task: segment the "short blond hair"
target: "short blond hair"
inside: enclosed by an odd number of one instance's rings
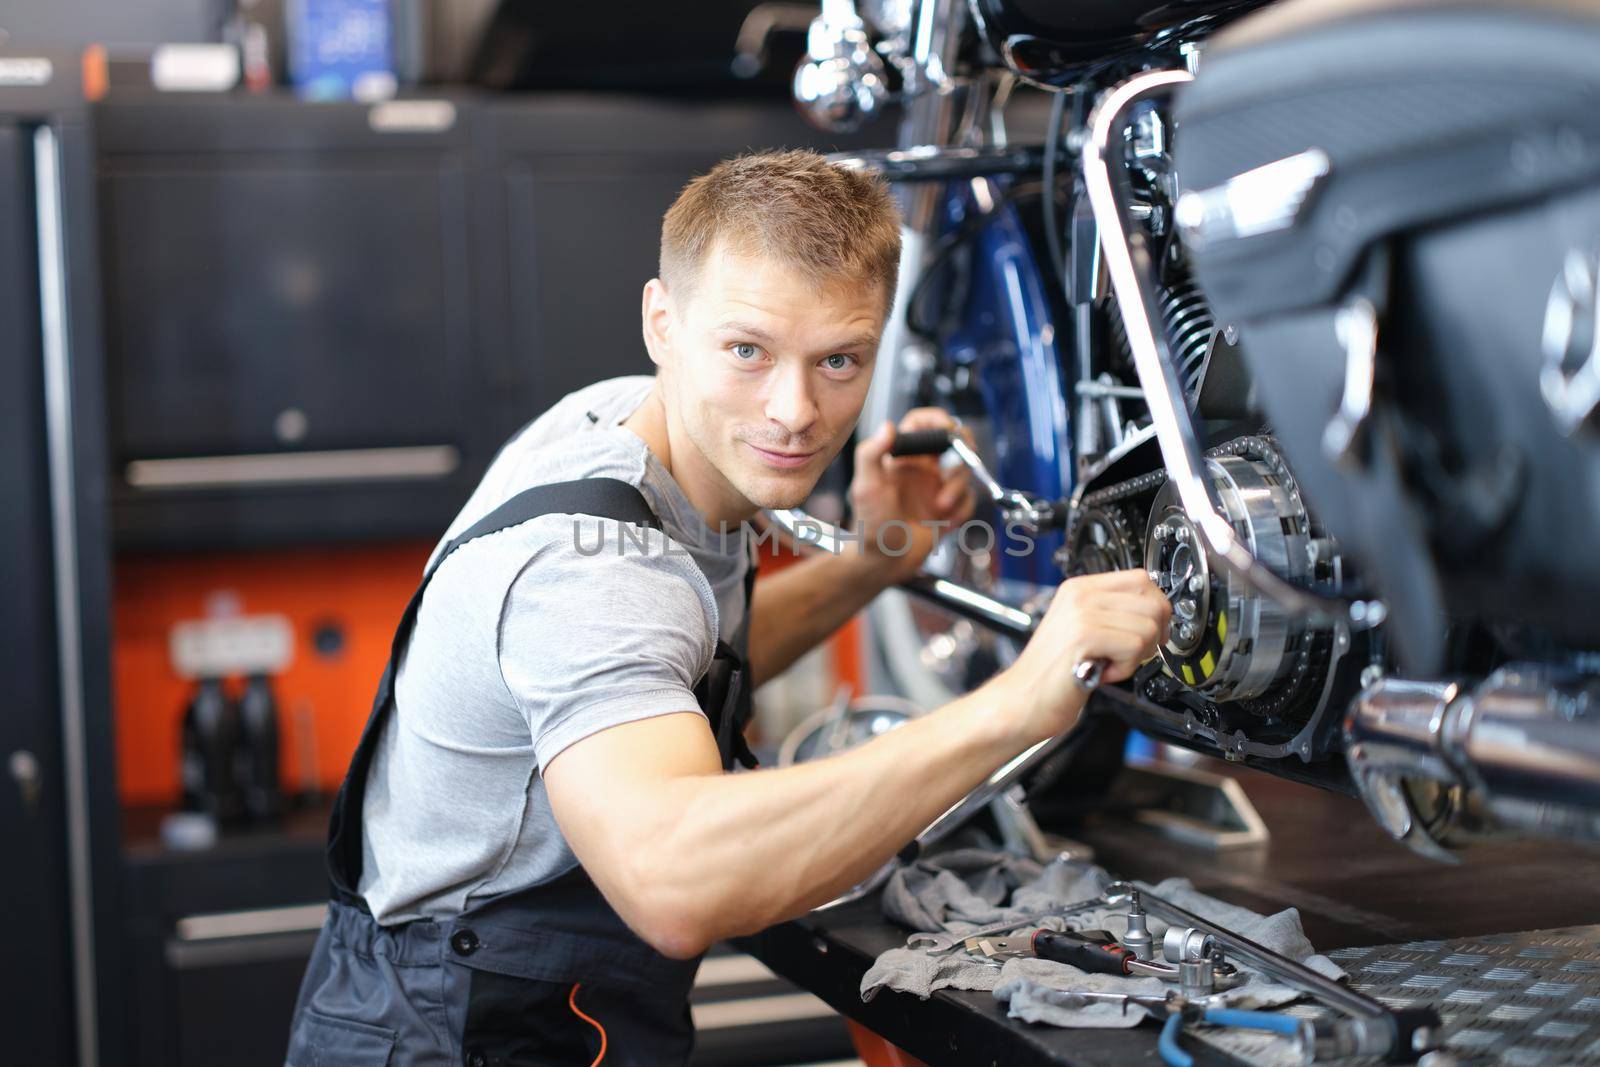
[[[689,183],[664,216],[658,274],[670,292],[684,297],[692,291],[705,258],[721,242],[734,251],[774,259],[806,276],[818,289],[835,282],[871,281],[882,286],[887,312],[897,285],[900,248],[900,215],[886,184],[876,177],[829,163],[822,155],[806,149],[744,155],[723,162]]]

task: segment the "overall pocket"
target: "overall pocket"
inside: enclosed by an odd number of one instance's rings
[[[291,1034],[286,1067],[388,1067],[398,1038],[395,1031],[362,1022],[325,1016],[310,1009],[301,1014]]]
[[[505,975],[491,971],[475,970],[471,973],[462,1045],[466,1067],[587,1067],[592,1064],[617,1062],[608,1057],[606,1026],[578,1004],[582,984],[552,982]]]

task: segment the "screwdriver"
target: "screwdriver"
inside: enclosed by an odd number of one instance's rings
[[[1086,972],[1119,975],[1150,975],[1170,979],[1176,976],[1176,968],[1139,961],[1134,953],[1120,945],[1107,930],[1094,930],[1077,932],[1040,929],[1031,938],[1032,953],[1039,958],[1069,964]]]

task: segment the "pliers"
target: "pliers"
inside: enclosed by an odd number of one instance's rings
[[[1304,1046],[1304,1035],[1308,1022],[1304,1019],[1279,1013],[1215,1007],[1207,1008],[1195,1005],[1170,1011],[1162,1028],[1158,1043],[1158,1051],[1166,1067],[1193,1067],[1193,1057],[1178,1046],[1178,1038],[1186,1022],[1202,1022],[1219,1027],[1250,1029],[1270,1032],[1294,1038]]]

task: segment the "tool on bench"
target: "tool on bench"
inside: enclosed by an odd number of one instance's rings
[[[1175,990],[1157,994],[1126,993],[1105,991],[1075,991],[1064,991],[1067,996],[1094,1002],[1101,1002],[1118,1004],[1125,1015],[1129,1005],[1136,1005],[1154,1011],[1177,1011],[1189,1001]]]
[[[1051,501],[1017,489],[1006,488],[995,479],[981,458],[959,433],[949,429],[936,428],[898,432],[888,454],[895,457],[930,455],[935,456],[951,451],[967,466],[998,510],[1005,524],[1018,526],[1033,534],[1062,527],[1067,523],[1068,511],[1065,501]],[[1085,660],[1075,666],[1074,677],[1081,689],[1091,692],[1099,686],[1106,663],[1101,660]]]
[[[919,932],[911,934],[906,943],[909,948],[926,947],[932,955],[949,951],[965,941],[1007,932],[1038,923],[1047,918],[1061,918],[1083,911],[1103,906],[1103,898],[1095,897],[1059,907],[1031,913],[1023,918],[992,923],[958,935],[941,932]]]
[[[1070,964],[1085,972],[1130,976],[1151,976],[1174,982],[1179,981],[1180,969],[1176,966],[1140,960],[1132,951],[1118,943],[1108,931],[1098,930],[1064,933],[1039,929],[1031,940],[1032,954],[1040,958]]]
[[[1137,891],[1131,894],[1126,920],[1127,926],[1124,934],[1118,938],[1119,942],[1139,959],[1150,959],[1153,955],[1153,937],[1148,929],[1147,914],[1143,908]]]
[[[1190,999],[1201,999],[1237,984],[1239,972],[1220,955],[1185,959],[1177,965],[1139,960],[1107,931],[1099,930],[1061,932],[1042,928],[1028,937],[999,940],[970,935],[963,943],[967,951],[987,962],[999,964],[1010,958],[1032,957],[1070,965],[1084,972],[1133,977],[1156,977],[1179,985],[1181,995]]]
[[[1125,1014],[1130,1005],[1142,1007],[1166,1018],[1157,1047],[1163,1062],[1171,1067],[1192,1067],[1193,1059],[1177,1045],[1177,1039],[1184,1026],[1200,1023],[1226,1028],[1254,1029],[1288,1036],[1294,1040],[1304,1062],[1337,1058],[1344,1047],[1337,1034],[1338,1027],[1331,1024],[1345,1020],[1314,1020],[1270,1012],[1233,1009],[1215,1003],[1215,994],[1196,998],[1174,990],[1159,994],[1129,993],[1094,990],[1058,990],[1065,998],[1083,1000],[1086,1004],[1107,1003],[1118,1005]]]
[[[1114,882],[1105,891],[1104,902],[1114,906],[1131,900],[1135,893],[1150,913],[1181,929],[1163,937],[1163,954],[1188,960],[1220,950],[1266,976],[1297,989],[1348,1017],[1318,1022],[1312,1054],[1325,1055],[1336,1049],[1344,1056],[1381,1056],[1392,1062],[1410,1062],[1437,1045],[1440,1016],[1431,1008],[1390,1009],[1376,1000],[1320,974],[1303,965],[1128,882]],[[1171,1043],[1176,1051],[1176,1030]]]
[[[1155,1011],[1165,1008],[1168,1012],[1158,1043],[1158,1051],[1166,1067],[1192,1067],[1193,1057],[1178,1046],[1178,1038],[1185,1026],[1201,1024],[1227,1029],[1247,1029],[1274,1033],[1290,1039],[1301,1062],[1306,1064],[1347,1060],[1358,1056],[1366,1037],[1358,1020],[1347,1018],[1306,1018],[1274,1012],[1235,1009],[1190,1001],[1177,994],[1170,994],[1163,1005],[1151,1005],[1134,998],[1129,999]]]
[[[1121,975],[1151,975],[1176,980],[1177,969],[1138,961],[1105,930],[1059,932],[1041,928],[1028,936],[1001,940],[971,935],[962,942],[967,952],[997,962],[1012,958],[1033,957],[1072,965],[1085,972]]]
[[[1275,1012],[1229,1008],[1221,1000],[1221,991],[1189,991],[1169,990],[1160,994],[1085,990],[1067,990],[1059,992],[1087,1003],[1108,1003],[1118,1005],[1125,1015],[1130,1005],[1142,1007],[1165,1019],[1158,1045],[1163,1063],[1171,1067],[1192,1067],[1193,1058],[1179,1047],[1178,1038],[1184,1027],[1200,1024],[1229,1029],[1247,1029],[1279,1034],[1292,1040],[1302,1063],[1343,1059],[1355,1055],[1363,1040],[1363,1030],[1355,1020],[1344,1018],[1309,1019]],[[968,947],[996,963],[1024,953],[1006,941],[973,940],[983,944]],[[1085,969],[1077,959],[1064,960]]]
[[[1178,1046],[1178,1037],[1186,1024],[1204,1023],[1223,1028],[1256,1030],[1274,1033],[1291,1038],[1296,1043],[1302,1062],[1309,1063],[1316,1059],[1319,1047],[1325,1046],[1325,1042],[1319,1042],[1318,1028],[1313,1020],[1277,1013],[1179,1003],[1171,1008],[1162,1029],[1158,1043],[1158,1051],[1166,1067],[1193,1067],[1193,1057]]]

